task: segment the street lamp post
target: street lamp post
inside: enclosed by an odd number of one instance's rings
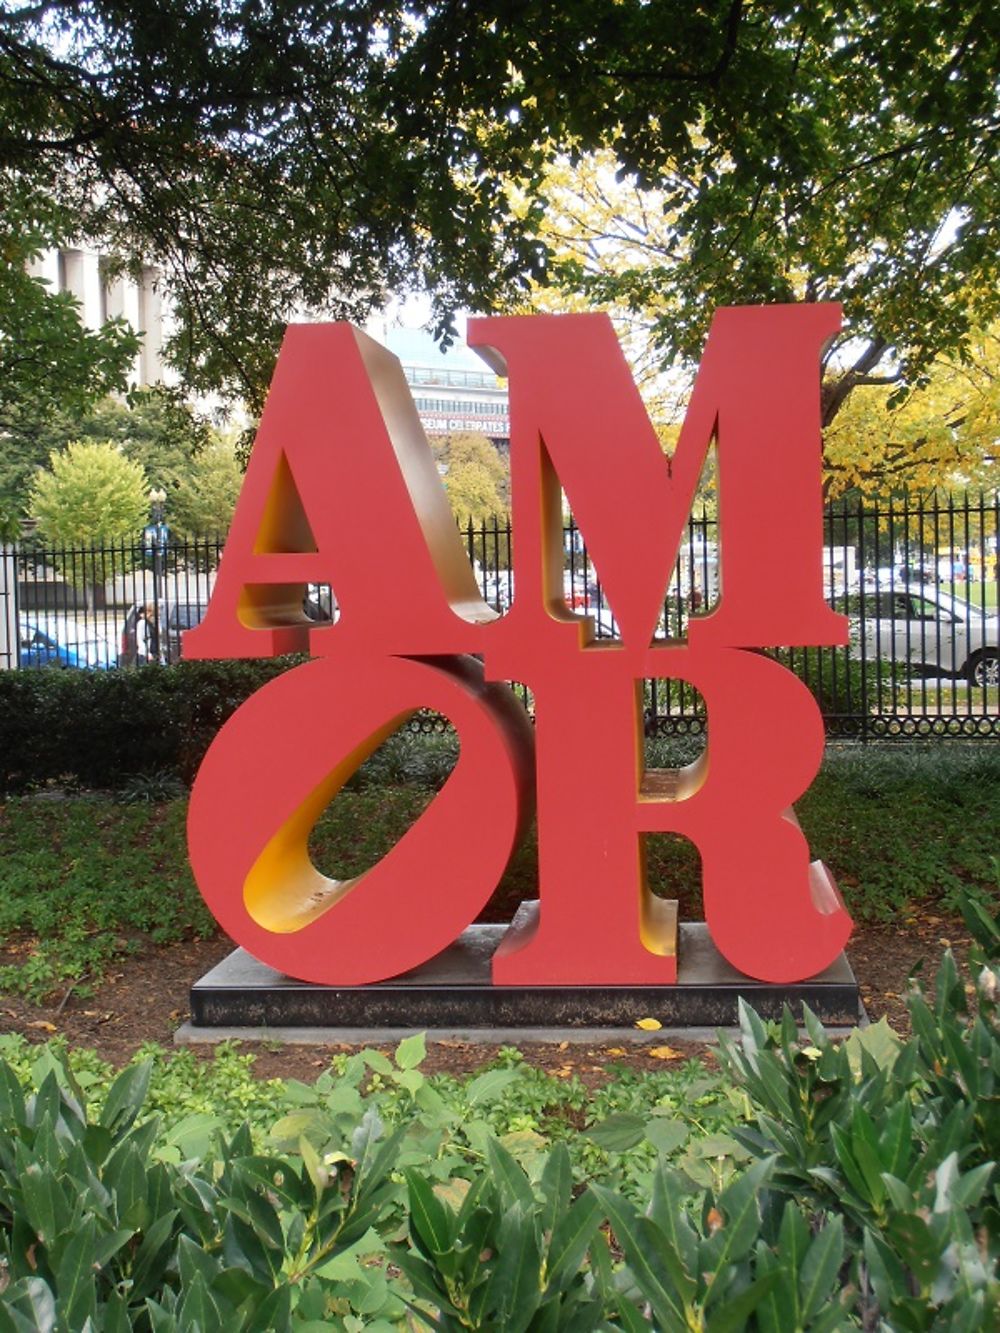
[[[168,533],[168,529],[165,520],[165,504],[167,497],[165,490],[155,487],[150,489],[148,496],[150,504],[150,523],[146,528],[147,546],[152,548],[154,582],[153,586],[154,632],[157,659],[159,658],[161,645],[160,626],[160,610],[161,582],[163,574],[163,559]]]

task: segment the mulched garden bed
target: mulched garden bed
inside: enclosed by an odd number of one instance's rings
[[[21,1033],[34,1042],[60,1035],[71,1045],[92,1048],[116,1066],[125,1063],[142,1043],[172,1044],[175,1031],[187,1018],[189,986],[232,949],[231,942],[221,937],[161,947],[143,946],[86,996],[71,989],[50,998],[46,1004],[34,1005],[17,996],[0,995],[0,1031]],[[901,1034],[909,1028],[905,997],[913,973],[930,984],[943,948],[951,944],[959,955],[968,947],[968,935],[960,918],[931,914],[910,917],[899,923],[858,926],[848,950],[869,1016],[874,1021],[884,1015]],[[590,1084],[605,1080],[609,1064],[637,1069],[663,1068],[663,1059],[713,1058],[712,1048],[671,1033],[663,1041],[586,1046],[579,1043],[525,1043],[525,1056],[533,1064],[559,1076],[578,1075]],[[253,1043],[255,1070],[261,1077],[292,1077],[308,1081],[328,1064],[331,1047]],[[469,1073],[492,1061],[499,1047],[485,1042],[430,1041],[424,1072]],[[194,1047],[207,1055],[212,1048]]]

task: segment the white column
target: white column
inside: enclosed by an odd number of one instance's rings
[[[162,380],[162,348],[163,338],[162,315],[162,301],[159,284],[159,271],[153,266],[143,266],[139,296],[139,325],[143,338],[143,344],[140,361],[140,384],[145,385],[155,384]]]
[[[95,330],[100,328],[103,322],[102,301],[102,282],[98,255],[92,251],[80,249],[67,249],[62,252],[65,275],[66,289],[79,301],[81,322],[89,329]]]
[[[19,641],[17,619],[17,564],[13,547],[6,545],[0,547],[0,669],[16,669],[19,664]]]

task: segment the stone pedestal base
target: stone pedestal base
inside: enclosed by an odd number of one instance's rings
[[[741,996],[764,1018],[779,1018],[786,1002],[799,1020],[803,1002],[828,1026],[856,1025],[862,1013],[856,979],[844,954],[819,976],[792,985],[753,981],[734,970],[717,952],[703,923],[682,923],[679,929],[678,984],[663,986],[576,986],[498,987],[490,982],[490,960],[508,928],[502,925],[473,925],[444,952],[401,977],[362,987],[321,986],[289,979],[238,948],[191,987],[191,1037],[203,1029],[497,1029],[630,1029],[641,1018],[656,1018],[663,1028],[734,1026],[738,1021],[738,1001]]]

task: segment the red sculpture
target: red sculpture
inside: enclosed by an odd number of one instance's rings
[[[301,650],[317,659],[266,685],[227,722],[209,751],[192,792],[188,839],[195,876],[209,906],[228,933],[261,960],[303,980],[352,986],[399,974],[441,951],[470,923],[493,890],[537,800],[540,910],[532,927],[506,936],[492,963],[496,984],[668,984],[676,980],[676,914],[645,885],[641,835],[656,830],[684,834],[701,850],[706,920],[719,951],[744,974],[776,983],[805,979],[831,964],[846,943],[852,925],[826,867],[813,862],[790,807],[818,771],[825,737],[818,705],[797,677],[753,648],[845,643],[848,625],[823,600],[818,359],[824,343],[839,327],[839,310],[827,304],[721,309],[714,318],[678,447],[667,463],[606,318],[598,314],[473,320],[469,341],[510,382],[514,605],[501,618],[481,599],[398,361],[348,324],[293,326],[288,329],[206,619],[184,638],[187,657],[256,657]],[[346,884],[324,878],[308,860],[307,839],[315,819],[363,759],[420,706],[450,718],[462,743],[456,770],[422,817],[374,868]],[[715,610],[691,620],[687,643],[652,640],[707,450],[714,439],[718,452],[722,597]],[[644,773],[639,690],[648,676],[687,679],[706,700],[708,751],[688,770]],[[565,490],[619,626],[621,641],[595,641],[588,618],[570,613],[563,598],[561,489]],[[306,583],[332,583],[341,609],[337,623],[316,627],[301,612]],[[525,714],[501,681],[527,682],[535,699],[534,753]]]

